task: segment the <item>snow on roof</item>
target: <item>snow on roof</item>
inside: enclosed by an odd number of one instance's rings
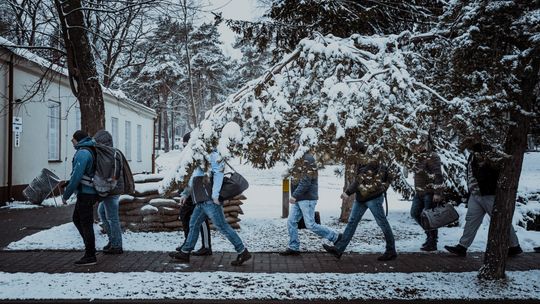
[[[49,61],[48,60],[33,53],[27,49],[21,48],[15,44],[0,35],[0,48],[3,48],[16,55],[27,60],[36,64],[41,67],[52,70],[64,76],[68,77],[69,74],[67,69],[57,65]],[[123,91],[119,90],[115,90],[108,88],[102,86],[102,91],[106,94],[127,105],[134,106],[147,112],[153,116],[156,116],[155,110],[144,105],[136,102],[127,97],[127,96]]]

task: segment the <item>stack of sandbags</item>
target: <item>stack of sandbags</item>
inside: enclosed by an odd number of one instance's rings
[[[157,174],[140,174],[134,176],[135,184],[135,193],[133,196],[127,195],[120,196],[119,214],[122,227],[132,231],[169,231],[182,229],[182,225],[179,219],[180,207],[178,203],[180,198],[176,196],[172,199],[163,198],[159,195],[158,190],[161,181],[163,177]],[[240,206],[247,197],[240,195],[232,199],[224,202],[224,212],[227,222],[235,229],[240,229],[240,223],[239,214],[244,214]]]
[[[235,197],[229,200],[224,201],[223,208],[226,220],[232,228],[236,229],[240,229],[240,221],[239,215],[244,213],[240,206],[244,203],[241,201],[247,198],[242,194]],[[210,225],[211,229],[215,229],[211,223]]]

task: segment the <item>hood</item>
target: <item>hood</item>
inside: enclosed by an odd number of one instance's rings
[[[95,146],[96,144],[96,142],[92,138],[88,136],[80,141],[79,141],[77,145],[75,145],[75,148],[78,149],[82,147],[88,147]]]
[[[93,137],[96,143],[107,146],[112,147],[113,147],[113,140],[112,136],[108,131],[104,130],[99,130]]]

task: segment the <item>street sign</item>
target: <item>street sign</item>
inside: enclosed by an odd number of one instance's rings
[[[13,117],[12,128],[13,128],[13,132],[22,132],[22,117]]]
[[[15,132],[14,135],[14,147],[20,147],[21,132]]]

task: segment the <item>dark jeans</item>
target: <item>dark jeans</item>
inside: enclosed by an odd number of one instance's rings
[[[413,198],[410,213],[412,218],[420,225],[421,225],[421,214],[424,209],[434,208],[436,204],[433,203],[433,194],[431,193],[429,194],[422,194],[424,195],[415,194]]]
[[[73,222],[80,234],[83,239],[85,247],[85,256],[89,257],[91,256],[95,256],[96,252],[95,245],[95,238],[93,226],[94,221],[93,212],[93,206],[99,199],[97,195],[83,194],[77,194],[77,200],[74,211],[73,216]]]
[[[185,237],[184,242],[181,247],[186,243],[187,237],[189,233],[189,227],[190,219],[192,215],[195,208],[195,205],[190,202],[182,205],[179,216],[181,221]],[[208,218],[201,225],[201,236],[202,248],[206,248],[211,249],[211,241],[210,228]]]

